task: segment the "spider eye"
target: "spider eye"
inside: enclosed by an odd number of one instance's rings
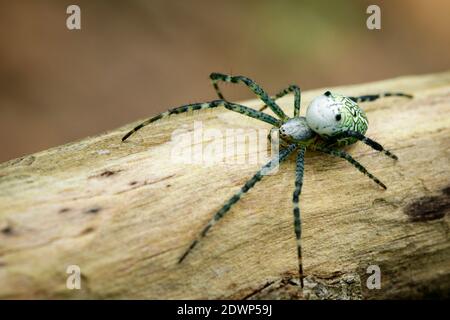
[[[335,117],[336,121],[340,121],[341,119],[341,114],[337,114]]]

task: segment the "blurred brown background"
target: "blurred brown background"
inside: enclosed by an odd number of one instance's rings
[[[246,75],[255,79],[272,93],[291,83],[297,83],[304,89],[370,81],[403,75],[449,70],[450,39],[450,0],[293,1],[111,1],[96,0],[84,1],[0,0],[0,162],[108,130],[181,104],[208,100],[216,98],[207,76],[213,71]],[[66,27],[66,7],[74,3],[81,7],[82,31],[69,31]],[[367,30],[366,25],[366,9],[371,3],[381,6],[382,30]],[[227,86],[228,98],[240,99],[253,97],[245,89]]]

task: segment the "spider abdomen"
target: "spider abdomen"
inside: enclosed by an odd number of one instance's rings
[[[360,108],[356,102],[345,96],[327,91],[324,94],[313,99],[308,108],[306,114],[306,120],[309,127],[326,140],[332,137],[347,131],[354,131],[364,135],[368,127],[368,120],[364,111]],[[358,141],[352,137],[347,137],[342,139],[338,140],[337,145],[348,145]]]

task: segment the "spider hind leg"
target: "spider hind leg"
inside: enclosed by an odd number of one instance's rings
[[[386,93],[376,94],[372,94],[364,95],[353,97],[354,96],[348,97],[352,100],[357,103],[362,102],[374,101],[380,98],[385,97],[397,96],[399,97],[412,98],[414,97],[410,94],[403,93],[399,92],[384,92]]]
[[[349,137],[354,138],[364,143],[369,146],[375,150],[383,153],[387,156],[395,160],[398,160],[398,157],[390,151],[386,149],[379,143],[371,139],[356,131],[350,130],[341,133],[335,136],[329,140],[329,145],[331,145],[336,142],[340,139]]]

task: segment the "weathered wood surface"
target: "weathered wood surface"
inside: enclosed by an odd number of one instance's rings
[[[180,266],[176,263],[179,256],[210,217],[258,168],[260,164],[207,166],[200,164],[182,164],[171,161],[171,132],[185,124],[192,131],[194,120],[202,121],[203,129],[249,128],[268,129],[268,125],[225,110],[177,116],[145,128],[123,144],[119,140],[132,125],[100,135],[0,164],[0,298],[273,298],[301,298],[296,283],[297,262],[291,203],[294,180],[294,157],[290,158],[275,175],[266,177],[252,189],[208,235]],[[307,153],[305,178],[301,202],[303,225],[304,269],[307,277],[304,295],[310,298],[403,298],[448,297],[450,289],[450,252],[449,229],[450,191],[450,72],[439,74],[399,78],[373,83],[336,88],[337,92],[354,95],[387,91],[404,91],[414,94],[414,99],[384,98],[375,102],[362,104],[368,115],[370,123],[368,134],[396,153],[400,160],[396,163],[361,144],[350,147],[349,151],[388,186],[387,192],[382,190],[343,160],[316,153]],[[82,269],[81,290],[67,290],[67,265],[77,265]],[[381,267],[381,290],[368,290],[366,269],[370,264]],[[302,100],[303,110],[311,98],[324,90],[304,92]],[[292,96],[281,99],[281,105],[292,113]],[[260,102],[253,100],[245,105],[260,106]]]

